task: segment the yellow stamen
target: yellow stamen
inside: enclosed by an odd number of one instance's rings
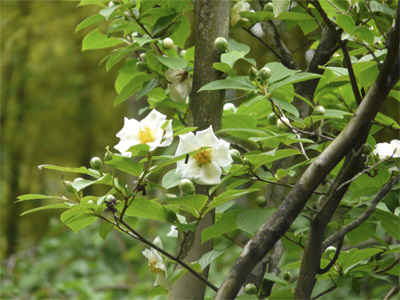
[[[142,127],[144,128],[139,128],[139,131],[138,136],[143,145],[144,144],[155,141],[155,139],[154,132],[147,126]]]
[[[149,261],[150,269],[151,267],[151,272],[158,274],[164,273],[164,271],[163,270],[156,267],[157,262],[156,259],[153,259]]]
[[[197,162],[199,165],[211,162],[211,159],[210,150],[205,150],[201,152],[194,155],[193,156],[193,157]]]

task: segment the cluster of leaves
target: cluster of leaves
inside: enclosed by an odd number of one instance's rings
[[[357,79],[357,87],[355,92],[349,67],[344,65],[346,53],[339,49],[329,62],[323,66],[321,74],[303,72],[285,67],[282,63],[270,62],[260,68],[254,58],[249,57],[250,47],[231,38],[227,38],[227,47],[213,67],[225,74],[224,78],[203,86],[199,91],[234,89],[243,94],[234,110],[224,110],[220,134],[241,152],[231,166],[224,169],[224,176],[221,183],[210,188],[211,202],[206,194],[184,195],[177,189],[180,179],[173,170],[164,171],[187,156],[156,155],[144,144],[130,148],[133,159],[114,153],[107,149],[103,165],[73,168],[44,165],[39,168],[82,174],[87,179],[77,178],[71,183],[66,181],[67,196],[28,195],[20,196],[19,201],[39,199],[55,199],[62,203],[35,208],[25,213],[54,208],[67,209],[61,216],[62,222],[76,232],[100,219],[99,235],[104,239],[115,228],[141,241],[146,240],[134,230],[143,218],[174,224],[180,232],[194,231],[199,221],[207,212],[216,209],[216,223],[202,232],[202,242],[214,239],[215,245],[233,236],[246,242],[275,211],[274,204],[256,206],[253,202],[245,206],[237,205],[233,200],[252,194],[246,201],[251,201],[271,184],[287,186],[288,190],[306,166],[315,159],[348,123],[357,106],[357,94],[367,92],[377,77],[381,62],[386,56],[385,33],[393,22],[395,11],[390,5],[376,1],[324,1],[320,3],[331,21],[341,29],[351,61],[351,69]],[[115,1],[106,6],[99,0],[81,0],[80,5],[97,4],[101,11],[78,24],[77,31],[106,20],[108,28],[105,35],[97,28],[87,34],[83,41],[83,51],[119,46],[103,59],[108,71],[124,60],[115,84],[118,95],[113,105],[118,105],[132,96],[138,99],[146,96],[149,108],[166,108],[175,110],[173,118],[174,137],[196,129],[186,126],[187,104],[175,102],[168,97],[168,83],[164,76],[166,70],[186,69],[192,75],[195,48],[185,46],[190,33],[190,23],[186,16],[194,11],[191,1]],[[398,275],[398,266],[385,269],[396,262],[394,254],[400,248],[392,246],[386,236],[399,240],[398,194],[396,189],[388,194],[383,204],[379,204],[373,217],[346,235],[345,243],[355,245],[372,238],[379,242],[379,247],[341,251],[334,267],[328,272],[317,277],[320,286],[332,281],[341,286],[350,286],[354,294],[361,294],[360,279],[371,276],[384,287],[391,285],[391,275]],[[370,149],[365,152],[366,166],[361,175],[355,178],[340,205],[341,213],[334,216],[326,231],[328,235],[359,217],[365,208],[398,169],[393,161],[378,162],[371,152],[376,144],[375,137],[385,127],[400,128],[399,124],[388,116],[378,113],[367,141]],[[273,11],[240,11],[241,19],[230,30],[249,29],[256,24],[273,20],[285,21],[288,29],[298,26],[311,43],[310,51],[319,46],[323,18],[313,5],[300,2],[289,9],[289,1],[274,1]],[[297,275],[301,262],[298,252],[304,247],[304,239],[308,231],[308,220],[314,209],[306,208],[303,216],[298,217],[286,234],[284,245],[287,251],[286,264],[282,269]],[[285,279],[283,270],[280,275],[265,274],[265,279],[276,283],[271,297],[292,297],[295,280]],[[216,248],[190,267],[199,272],[230,248]],[[295,86],[310,80],[319,80],[313,99],[308,99],[296,92]],[[294,102],[297,97],[311,107],[323,106],[324,110],[302,118]],[[327,185],[320,187],[310,201],[316,207],[321,196],[326,194],[330,180],[335,178],[343,161],[327,176]],[[295,163],[288,168],[274,170],[273,165],[276,161],[293,156]],[[106,186],[106,192],[100,196],[87,194],[85,189],[93,185]],[[246,61],[250,70],[249,75],[240,75],[235,65],[239,60]],[[162,40],[167,37],[171,38],[175,46],[164,50]],[[180,222],[176,215],[184,212],[191,218],[187,224]],[[130,175],[131,184],[121,181],[118,171]],[[166,291],[157,287],[148,295],[153,296]],[[169,277],[171,283],[183,274],[184,270]],[[329,264],[329,257],[323,257],[321,267]],[[268,70],[272,76],[261,76],[261,69]],[[398,93],[389,95],[399,101]],[[200,149],[189,154],[194,155],[205,149]],[[151,191],[160,191],[156,198]]]

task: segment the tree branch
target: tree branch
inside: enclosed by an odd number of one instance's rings
[[[399,78],[399,61],[398,57],[399,39],[399,23],[397,19],[391,36],[388,51],[384,64],[376,80],[369,90],[364,99],[357,109],[356,113],[348,124],[338,136],[314,161],[306,170],[275,212],[260,228],[246,245],[239,257],[227,275],[224,281],[218,291],[215,299],[233,299],[237,293],[247,276],[255,266],[266,254],[289,228],[292,223],[301,211],[313,192],[330,172],[350,150],[356,143],[360,135],[370,128],[370,123],[378,112],[388,94]]]
[[[322,244],[322,251],[346,235],[346,234],[360,225],[370,217],[374,211],[377,205],[385,196],[392,188],[395,185],[400,181],[400,173],[398,175],[392,178],[382,189],[374,199],[365,211],[357,219],[346,225],[339,230],[327,237]]]

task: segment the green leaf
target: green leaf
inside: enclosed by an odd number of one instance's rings
[[[254,235],[254,234],[266,221],[273,213],[275,210],[275,208],[271,208],[267,209],[246,210],[240,213],[237,218],[237,224],[238,228],[249,233],[250,235]]]
[[[118,6],[114,5],[115,6],[107,7],[99,11],[99,14],[103,16],[107,21],[111,15],[115,10]]]
[[[199,217],[199,213],[204,207],[208,199],[209,198],[205,195],[189,195],[187,196],[175,198],[167,198],[167,201],[171,204],[177,206],[179,206],[181,209],[190,213],[197,218]]]
[[[293,12],[287,12],[285,11],[281,13],[275,18],[278,20],[282,20],[299,21],[312,20],[312,17],[308,15],[303,13]]]
[[[163,205],[155,201],[152,201],[145,198],[137,197],[133,201],[126,211],[126,215],[136,217],[156,220],[163,221],[167,221],[167,213]]]
[[[77,5],[80,6],[85,6],[95,4],[102,4],[100,5],[104,6],[103,3],[108,1],[100,0],[81,0],[79,4]]]
[[[103,221],[100,226],[99,229],[99,234],[102,239],[105,240],[109,233],[113,230],[114,226],[114,225],[109,222],[105,221]]]
[[[349,273],[348,272],[354,265],[371,257],[383,251],[382,249],[371,248],[367,249],[361,249],[361,250],[353,248],[354,249],[348,250],[350,251],[341,252],[338,259],[338,262],[344,270],[345,273]]]
[[[243,52],[246,54],[248,54],[250,52],[250,48],[248,45],[241,43],[240,43],[235,40],[231,38],[227,38],[228,43],[228,47],[229,51],[232,51]]]
[[[261,166],[266,164],[283,158],[301,154],[300,151],[293,149],[275,150],[276,149],[263,153],[246,155],[246,158],[253,164],[255,169],[256,169]]]
[[[145,74],[139,73],[130,80],[124,87],[115,100],[114,105],[114,107],[128,99],[130,97],[141,89],[144,83],[145,82],[156,77],[156,75],[152,74]]]
[[[50,196],[39,194],[25,194],[27,195],[22,195],[17,197],[18,200],[14,203],[30,200],[43,199],[53,199],[66,200],[62,197],[56,196]]]
[[[76,209],[72,209],[68,210],[61,215],[60,218],[63,223],[69,227],[76,233],[77,233],[82,229],[90,225],[94,222],[95,222],[97,218],[94,214],[90,213],[83,212],[80,208],[74,208]]]
[[[224,253],[229,249],[229,247],[223,250],[214,249],[209,252],[205,253],[201,258],[201,259],[196,262],[199,263],[201,267],[201,270],[203,270],[209,265],[217,258]]]
[[[371,45],[374,44],[374,36],[373,34],[368,27],[364,26],[359,26],[352,32],[352,36],[356,38],[357,40],[361,40],[366,42]]]
[[[340,27],[345,31],[349,33],[353,33],[352,32],[355,28],[355,24],[354,20],[350,16],[342,14],[338,14],[337,16],[336,14],[336,24]]]
[[[124,41],[120,39],[114,38],[109,38],[105,35],[101,33],[97,28],[89,33],[85,36],[82,42],[82,51],[112,47],[120,44],[124,43]]]
[[[181,135],[184,135],[186,133],[191,132],[197,129],[197,127],[186,127],[177,131],[173,134],[173,137]]]
[[[19,216],[22,216],[31,213],[44,210],[52,209],[56,209],[63,208],[61,209],[70,208],[71,205],[64,203],[60,203],[58,204],[52,204],[35,208],[24,212]]]
[[[143,87],[135,96],[136,99],[138,100],[147,94],[159,85],[159,81],[156,77],[156,79],[152,79],[146,83],[145,83]]]
[[[272,273],[265,273],[264,275],[264,279],[268,279],[267,280],[275,282],[283,285],[287,285],[287,282],[278,276]]]
[[[207,206],[207,208],[205,212],[207,212],[213,209],[222,204],[232,200],[239,197],[258,191],[260,190],[258,189],[248,189],[246,190],[230,190],[223,193],[214,198]]]
[[[292,70],[287,68],[283,65],[280,63],[275,62],[271,62],[266,64],[265,67],[267,67],[271,70],[271,74],[272,74],[268,81],[270,84],[279,81],[296,73],[300,72],[300,70]]]
[[[174,170],[171,170],[164,175],[162,181],[162,185],[165,189],[169,189],[179,185],[180,179],[181,181],[181,176],[177,174],[176,173],[176,169],[172,169]]]
[[[245,11],[244,11],[239,13],[241,17],[246,18],[252,23],[254,24],[260,22],[271,20],[275,17],[274,16],[273,12],[261,11],[255,12]]]
[[[256,90],[253,84],[249,81],[247,76],[236,76],[236,77],[213,81],[205,85],[199,89],[199,91],[210,90],[232,89],[233,89],[255,91],[257,91]]]
[[[134,41],[138,43],[140,47],[143,47],[143,45],[153,42],[157,41],[157,39],[145,38],[136,37],[135,36]]]
[[[144,167],[144,163],[138,163],[134,162],[131,158],[121,155],[117,154],[113,154],[111,160],[107,161],[105,161],[106,164],[116,168],[117,169],[129,174],[133,175],[138,177],[142,172]]]
[[[303,72],[305,73],[300,73],[294,74],[289,77],[270,85],[268,89],[269,92],[271,93],[275,90],[286,85],[306,81],[313,79],[322,77],[321,75],[312,73],[307,73]]]
[[[183,58],[175,57],[169,57],[159,56],[155,56],[158,61],[169,68],[170,69],[174,70],[183,69],[187,67],[187,62]]]
[[[288,9],[290,4],[290,0],[273,0],[273,8],[274,16],[276,17],[280,15],[280,14]]]
[[[212,238],[221,237],[224,233],[232,231],[238,228],[236,222],[236,221],[238,214],[243,210],[237,209],[236,210],[230,211],[223,214],[222,214],[221,218],[216,221],[215,224],[203,230],[201,234],[202,236],[202,243],[204,243]]]
[[[160,17],[153,26],[152,29],[152,36],[156,36],[157,38],[157,34],[161,33],[167,26],[169,26],[178,15],[177,13],[170,13],[170,14]]]
[[[272,97],[273,101],[282,109],[288,112],[297,117],[299,117],[299,113],[295,106],[283,100],[281,100],[275,97]]]
[[[75,33],[87,27],[98,23],[105,20],[105,18],[101,15],[97,13],[97,14],[91,16],[85,19],[78,24],[75,30]]]
[[[190,23],[188,19],[187,19],[185,15],[183,15],[177,20],[176,24],[178,24],[176,29],[173,30],[170,36],[170,37],[174,42],[174,44],[183,49],[187,49],[185,47],[185,43],[190,34]],[[179,1],[175,1],[173,2],[177,2]]]
[[[54,170],[58,171],[74,173],[86,174],[90,174],[91,172],[85,167],[73,168],[56,166],[52,165],[48,165],[44,164],[46,165],[40,165],[38,168],[40,172],[43,168],[46,169]]]
[[[230,52],[222,54],[221,57],[221,62],[224,63],[228,64],[231,67],[229,68],[233,68],[234,63],[239,59],[244,57],[245,56],[245,52],[230,51]]]
[[[112,186],[112,178],[111,174],[105,174],[100,178],[96,180],[84,180],[86,179],[79,180],[75,180],[72,184],[73,188],[79,192],[80,191],[91,185],[96,184],[103,184]]]
[[[132,156],[142,156],[147,155],[150,149],[150,146],[146,144],[138,144],[129,148],[127,151],[132,153]]]

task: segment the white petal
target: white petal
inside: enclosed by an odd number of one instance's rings
[[[152,251],[148,249],[144,249],[146,250],[142,251],[142,254],[150,261],[154,259],[155,259],[155,258]]]
[[[386,143],[380,143],[376,144],[375,148],[373,152],[376,155],[382,160],[390,158],[393,153],[394,150],[391,144],[384,142]]]
[[[229,152],[229,150],[230,144],[226,141],[220,140],[219,145],[219,146],[211,150],[211,158],[213,163],[215,163],[220,166],[223,167],[229,166],[233,161]]]
[[[191,179],[196,178],[200,172],[200,168],[197,162],[194,158],[190,157],[187,163],[186,163],[182,160],[183,161],[178,161],[177,164],[176,174],[180,175],[181,178],[186,178]]]
[[[165,147],[170,145],[172,143],[173,139],[172,137],[173,133],[172,124],[172,120],[170,120],[169,123],[165,129],[165,133],[164,138],[165,139],[160,145],[161,147]]]
[[[213,163],[206,163],[208,164],[204,164],[199,168],[199,172],[195,178],[196,183],[206,185],[213,185],[218,184],[222,181],[220,181],[221,173],[222,173],[221,168],[217,165]]]
[[[153,243],[154,245],[162,249],[163,249],[163,245],[159,236],[158,236],[154,239]]]
[[[190,92],[190,88],[184,83],[186,82],[175,82],[177,83],[173,83],[170,87],[169,97],[174,101],[177,102],[184,102],[188,96]]]
[[[214,133],[211,124],[207,129],[200,131],[199,130],[196,134],[196,138],[201,147],[212,147],[216,148],[219,146],[220,140],[216,137]]]
[[[170,231],[167,235],[167,236],[172,237],[173,237],[177,238],[178,236],[177,226],[173,225],[172,224]]]
[[[176,151],[175,156],[178,156],[192,151],[197,150],[202,147],[198,144],[198,143],[196,138],[192,132],[190,132],[179,136],[180,140]]]
[[[181,81],[183,72],[185,71],[181,69],[178,70],[168,70],[164,73],[165,77],[168,81],[172,83]]]
[[[390,143],[393,148],[394,153],[393,157],[400,157],[400,140],[396,139],[395,139],[390,142]]]
[[[129,156],[130,157],[132,155],[131,152],[127,152],[127,150],[131,147],[135,145],[140,144],[140,141],[130,140],[120,140],[120,142],[116,145],[113,147],[117,150],[123,155],[125,156]]]
[[[134,119],[129,119],[125,117],[124,120],[124,125],[122,129],[118,132],[116,136],[121,139],[129,138],[132,135],[137,135],[138,130],[140,126],[138,121]]]

